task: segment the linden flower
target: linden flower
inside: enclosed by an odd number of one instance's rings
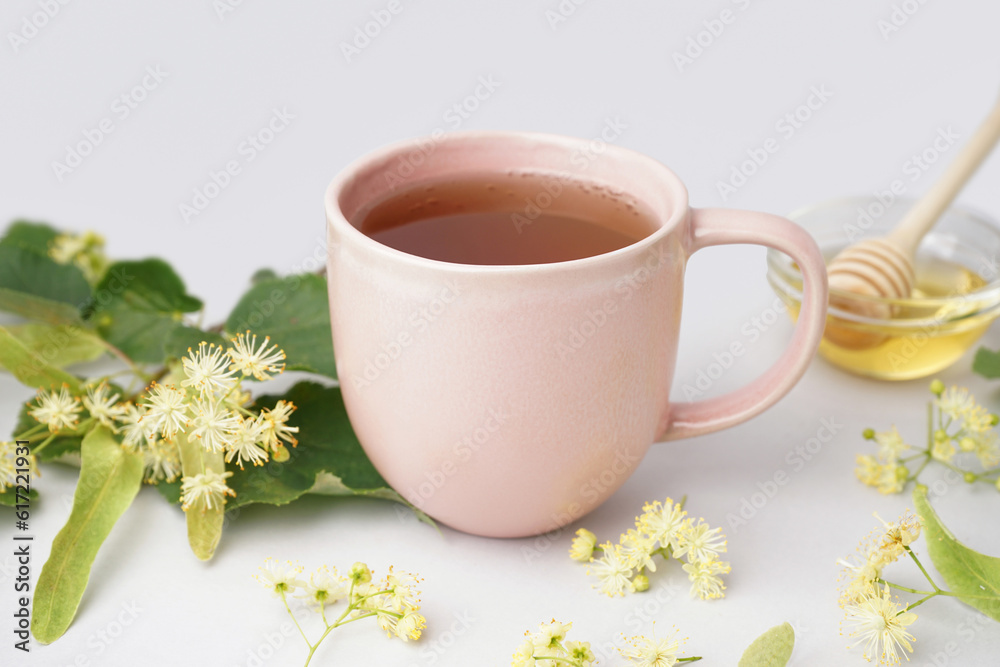
[[[956,451],[952,439],[940,431],[934,434],[933,441],[931,449],[931,453],[934,459],[947,463],[951,462],[955,455]]]
[[[882,566],[877,551],[870,551],[863,564],[855,564],[843,559],[836,561],[845,568],[845,574],[852,578],[840,597],[841,605],[857,600],[874,585],[876,581],[881,575]]]
[[[128,402],[124,407],[123,414],[118,417],[118,421],[122,424],[121,431],[123,435],[123,445],[132,452],[142,444],[156,439],[156,431],[152,420],[144,419],[147,411],[144,406],[137,406]]]
[[[267,336],[258,348],[256,344],[257,336],[249,331],[244,334],[238,334],[233,340],[233,347],[227,351],[233,363],[231,368],[240,370],[245,376],[252,376],[256,379],[262,381],[270,378],[271,374],[276,374],[284,371],[286,356],[284,352],[278,349],[277,345],[268,346],[270,340]]]
[[[595,663],[596,659],[590,647],[590,642],[569,641],[564,644],[564,649],[570,660],[583,667],[587,667]]]
[[[561,642],[565,640],[567,633],[572,629],[572,623],[565,623],[558,622],[553,619],[550,623],[544,623],[539,625],[539,630],[531,635],[531,640],[535,648],[536,653],[542,653],[542,655],[547,655],[546,651],[561,649]]]
[[[656,539],[651,536],[640,533],[634,529],[629,529],[627,533],[621,536],[620,543],[621,551],[631,569],[646,569],[655,572],[656,566],[652,559],[651,554],[655,547]]]
[[[630,665],[637,667],[671,667],[678,662],[677,654],[680,648],[680,641],[676,640],[676,630],[673,635],[660,640],[643,636],[632,637],[629,641],[632,647],[624,649],[618,649],[619,653],[628,660]]]
[[[262,436],[262,427],[258,419],[247,418],[236,416],[239,421],[238,426],[232,432],[232,439],[227,443],[225,461],[230,462],[235,457],[238,464],[242,470],[244,459],[255,465],[262,465],[267,459],[267,452],[258,446]]]
[[[178,448],[176,444],[158,439],[147,441],[147,446],[143,450],[145,468],[144,481],[150,484],[156,484],[162,481],[173,482],[180,475],[182,470]],[[226,492],[230,495],[236,495],[232,490],[227,488]]]
[[[372,576],[371,571],[365,563],[361,562],[355,562],[352,566],[348,573],[349,580],[353,582],[356,588],[360,584],[366,584],[371,582]]]
[[[154,382],[145,396],[147,403],[143,404],[146,409],[146,414],[143,419],[150,419],[150,429],[160,432],[164,438],[169,439],[174,437],[178,431],[184,432],[189,422],[187,397],[184,391],[172,386],[158,384]]]
[[[274,558],[268,558],[260,568],[261,574],[255,576],[265,587],[269,588],[275,597],[282,597],[298,588],[303,588],[307,586],[305,582],[297,578],[303,568],[288,561],[284,565],[279,563]]]
[[[954,420],[962,419],[965,415],[970,413],[978,407],[967,389],[953,386],[944,391],[935,402],[944,414]]]
[[[534,658],[534,646],[530,639],[523,642],[514,653],[512,659],[512,667],[535,667],[536,662]]]
[[[881,592],[876,588],[871,589],[846,608],[845,622],[853,628],[848,634],[859,638],[849,649],[864,643],[863,656],[870,661],[877,659],[880,665],[897,665],[901,663],[900,656],[906,656],[902,651],[914,652],[910,643],[916,638],[905,629],[917,619],[917,614],[900,610],[899,606],[891,598],[889,586],[887,584]]]
[[[308,606],[316,611],[333,604],[347,595],[350,583],[344,578],[336,575],[336,571],[332,572],[325,565],[311,574],[309,582],[302,587],[302,591],[295,595]]]
[[[905,482],[909,475],[908,469],[904,466],[900,465],[894,460],[884,464],[879,462],[875,457],[868,455],[857,455],[856,460],[857,465],[855,473],[860,482],[868,486],[876,487],[881,494],[892,494],[902,492]]]
[[[1000,443],[997,435],[993,430],[972,434],[970,437],[974,444],[974,452],[983,467],[989,468],[1000,465]]]
[[[879,457],[883,460],[896,460],[903,451],[910,448],[903,440],[896,427],[894,426],[888,431],[874,433],[873,438],[879,448]]]
[[[77,424],[81,408],[78,398],[71,395],[67,384],[63,384],[58,393],[54,390],[50,391],[40,390],[36,398],[37,405],[27,412],[39,422],[48,426],[50,432],[56,432],[62,429],[71,429]]]
[[[691,597],[697,596],[704,600],[715,599],[724,597],[725,586],[722,580],[718,575],[727,574],[731,571],[731,565],[727,562],[719,561],[717,555],[713,554],[709,559],[692,561],[683,565],[683,570],[687,572],[692,585],[690,592]]]
[[[96,283],[108,266],[108,261],[103,251],[104,245],[104,238],[92,231],[88,231],[81,234],[61,234],[52,241],[48,254],[55,261],[60,264],[74,264],[82,271],[86,280],[92,284]]]
[[[195,415],[191,421],[190,437],[198,438],[205,451],[214,452],[222,451],[232,446],[235,439],[234,434],[241,426],[240,417],[214,400],[204,400],[198,399],[194,401],[193,411]]]
[[[394,572],[391,565],[386,579],[384,589],[390,591],[389,596],[389,600],[393,609],[400,611],[410,608],[414,609],[419,608],[415,600],[415,595],[419,592],[415,589],[418,579],[414,576],[405,572]]]
[[[574,560],[582,562],[589,562],[593,555],[596,545],[597,540],[595,534],[588,530],[580,528],[576,533],[576,537],[573,540],[569,551],[570,557]]]
[[[886,563],[895,561],[903,552],[911,544],[919,537],[921,530],[921,524],[918,518],[907,510],[900,518],[898,522],[888,523],[883,520],[876,514],[873,515],[883,524],[884,532],[878,548],[882,558]]]
[[[624,595],[625,590],[633,591],[632,576],[632,570],[619,545],[613,545],[609,541],[601,546],[603,550],[602,558],[592,560],[587,570],[587,574],[597,576],[600,580],[599,590],[611,597],[618,595]]]
[[[265,410],[261,412],[262,437],[261,441],[265,448],[274,450],[281,445],[281,439],[295,447],[299,443],[293,434],[300,432],[298,427],[291,427],[287,425],[288,419],[296,407],[291,401],[279,400],[271,410]]]
[[[396,622],[395,629],[395,635],[405,642],[409,640],[417,640],[421,637],[422,631],[426,626],[426,621],[425,617],[415,611],[408,611]]]
[[[107,396],[109,389],[108,385],[103,382],[97,387],[87,387],[87,394],[82,400],[83,405],[92,417],[96,418],[101,424],[115,432],[119,431],[114,421],[119,419],[125,414],[126,408],[117,402],[120,397],[117,393],[112,396]]]
[[[672,544],[675,550],[678,546],[678,539],[685,522],[686,513],[679,504],[675,504],[669,496],[663,504],[657,501],[643,505],[643,513],[637,521],[637,527],[655,540],[664,548]]]
[[[689,562],[706,561],[716,557],[719,553],[727,551],[725,536],[721,534],[721,528],[710,529],[708,525],[700,520],[697,525],[686,524],[685,528],[681,530],[678,540],[678,544],[674,552],[675,557],[679,559],[686,554]]]
[[[181,384],[185,387],[192,387],[198,390],[202,396],[216,392],[227,392],[239,380],[235,376],[235,370],[227,367],[229,360],[227,355],[221,347],[203,341],[199,344],[197,352],[188,347],[188,356],[182,359],[183,369],[187,377]]]
[[[23,468],[26,466],[18,465],[17,460],[20,455],[17,454],[17,442],[0,442],[0,493],[4,493],[7,487],[15,487],[17,484],[18,468]],[[28,461],[27,467],[32,478],[39,476],[34,455],[28,454],[26,457]]]
[[[234,473],[227,471],[221,474],[207,469],[206,472],[190,477],[182,477],[181,493],[182,509],[187,511],[193,507],[200,508],[202,512],[224,505],[226,496],[236,496],[235,491],[228,487],[225,480]]]

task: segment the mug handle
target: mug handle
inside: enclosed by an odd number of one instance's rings
[[[777,362],[764,373],[746,386],[718,397],[693,402],[671,403],[666,410],[657,441],[666,441],[706,434],[744,422],[772,406],[792,388],[804,373],[819,345],[825,328],[827,305],[827,272],[825,263],[817,245],[811,236],[796,224],[782,217],[765,213],[725,209],[691,209],[688,255],[708,246],[749,243],[763,245],[785,252],[797,263],[804,279],[802,305],[790,344]]]

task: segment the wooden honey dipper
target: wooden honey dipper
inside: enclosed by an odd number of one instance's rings
[[[913,259],[921,240],[937,221],[981,164],[1000,138],[1000,99],[987,117],[930,189],[886,237],[864,240],[841,251],[829,264],[830,305],[841,310],[876,319],[888,319],[893,315],[890,304],[874,300],[856,299],[834,293],[838,291],[885,299],[905,299],[910,297],[915,283]],[[881,334],[861,332],[829,322],[824,336],[833,343],[849,349],[866,349],[880,344],[887,337]]]

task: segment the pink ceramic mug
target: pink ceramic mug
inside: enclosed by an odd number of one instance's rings
[[[437,520],[468,533],[501,537],[525,536],[553,530],[596,508],[624,482],[653,442],[705,434],[743,422],[777,402],[802,376],[820,341],[826,316],[826,269],[813,238],[789,220],[765,213],[689,208],[685,186],[667,167],[639,153],[608,145],[598,156],[585,140],[521,132],[458,132],[394,144],[359,159],[335,177],[326,194],[329,290],[337,367],[350,420],[373,465],[398,492]],[[554,263],[498,266],[446,263],[402,252],[371,239],[356,227],[370,208],[412,188],[467,178],[475,174],[503,179],[527,175],[567,184],[581,182],[644,204],[658,228],[629,246],[603,254]],[[669,394],[677,352],[685,263],[691,254],[709,245],[760,243],[792,256],[804,274],[803,304],[790,346],[772,368],[746,387],[717,398],[690,403],[670,403]],[[557,212],[560,197],[551,193],[547,204]]]

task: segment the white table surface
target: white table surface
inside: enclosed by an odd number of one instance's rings
[[[527,129],[593,138],[609,118],[628,125],[617,143],[650,154],[675,170],[688,185],[693,205],[742,207],[781,213],[833,196],[871,193],[903,175],[903,163],[949,126],[966,138],[997,95],[999,5],[983,0],[894,3],[918,9],[899,30],[883,36],[878,25],[894,12],[890,0],[661,2],[562,1],[575,12],[553,28],[545,12],[559,12],[559,1],[401,0],[389,25],[348,63],[339,45],[390,2],[240,2],[219,16],[223,1],[68,3],[24,44],[12,39],[44,2],[8,0],[0,10],[0,221],[23,217],[104,234],[112,258],[165,257],[207,304],[207,322],[224,318],[259,266],[290,273],[324,252],[323,190],[349,160],[388,141],[444,129]],[[873,525],[872,511],[894,518],[909,502],[908,496],[883,497],[855,481],[852,470],[863,427],[897,424],[906,436],[922,439],[926,381],[886,384],[859,379],[817,360],[794,390],[765,415],[723,433],[654,447],[636,474],[602,507],[577,523],[614,540],[647,500],[687,494],[691,512],[727,529],[732,568],[725,601],[691,601],[678,565],[656,572],[650,593],[609,600],[591,589],[582,567],[566,558],[570,530],[551,539],[495,540],[427,528],[387,501],[309,498],[284,508],[251,507],[229,526],[214,561],[203,565],[188,550],[182,513],[149,488],[140,493],[99,554],[77,618],[63,639],[25,655],[12,649],[12,548],[0,547],[0,663],[7,665],[251,665],[263,653],[265,665],[300,665],[306,653],[281,607],[251,576],[267,556],[345,567],[359,559],[382,571],[390,564],[422,574],[427,631],[419,645],[387,640],[372,626],[337,632],[316,660],[322,665],[505,665],[525,631],[550,618],[575,622],[571,637],[603,645],[628,634],[676,625],[706,665],[731,665],[759,632],[787,620],[796,628],[795,666],[864,664],[839,633],[835,565]],[[742,328],[772,305],[760,248],[740,246],[700,252],[689,264],[675,395],[733,341],[747,342]],[[960,626],[973,612],[954,601],[936,600],[920,609],[914,665],[992,665],[1000,648],[1000,625],[986,624],[970,642]],[[949,526],[971,546],[1000,555],[999,494],[959,484],[935,502]],[[190,225],[183,221],[178,207],[238,150],[245,137],[266,124],[276,108],[295,118]],[[36,485],[44,497],[32,511],[35,581],[53,537],[68,515],[76,470],[49,465]],[[740,385],[772,362],[789,339],[790,325],[781,319],[712,388],[713,394]],[[781,149],[726,202],[716,186],[747,153],[773,136]],[[961,201],[1000,217],[1000,159],[993,158],[961,195]],[[79,167],[59,181],[51,164],[106,116],[115,129]],[[779,470],[790,480],[746,525],[731,530],[725,519]],[[726,8],[733,21],[681,72],[673,56]],[[815,86],[833,94],[790,138],[775,125],[806,100]],[[786,457],[815,434],[825,418],[842,425],[832,441],[799,467]],[[1,376],[0,431],[9,434],[17,407],[33,393]],[[971,353],[940,377],[969,386],[996,409],[997,389],[971,375]],[[142,81],[148,67],[166,74],[125,119],[111,105]],[[466,120],[448,110],[475,91],[481,76],[500,84]],[[941,161],[907,188],[918,195],[941,169]],[[896,579],[917,583],[919,575],[904,566]],[[983,340],[1000,346],[996,327]]]

